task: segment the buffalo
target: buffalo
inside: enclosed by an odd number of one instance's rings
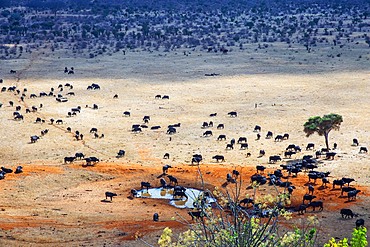
[[[217,139],[218,141],[222,140],[226,140],[226,135],[222,134],[220,135],[219,135]]]
[[[238,115],[236,111],[232,111],[227,114],[231,117],[237,117],[237,115]]]
[[[117,194],[112,192],[105,192],[106,200],[108,199],[106,198],[110,198],[110,201],[112,201],[112,198],[115,196],[117,196]]]
[[[74,157],[64,157],[64,163],[69,163],[67,162],[71,163],[76,159],[75,155]]]
[[[353,218],[355,215],[352,211],[351,209],[344,209],[346,208],[342,209],[341,208],[340,213],[343,219],[344,218],[349,218],[349,217]]]
[[[216,155],[212,157],[212,159],[216,159],[217,162],[221,161],[224,162],[225,160],[223,155]]]
[[[314,202],[310,202],[307,207],[307,208],[309,207],[313,207],[313,210],[314,212],[317,206],[321,212],[323,209],[323,202],[321,201],[312,201]]]

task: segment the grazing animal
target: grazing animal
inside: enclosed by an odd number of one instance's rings
[[[64,157],[64,163],[69,163],[67,162],[71,163],[77,158],[75,157]]]
[[[358,146],[359,144],[359,143],[358,139],[354,138],[353,140],[353,144],[351,145],[355,146]]]
[[[159,217],[158,213],[154,213],[153,216],[153,221],[158,222],[159,221]]]
[[[13,170],[9,168],[1,167],[1,170],[5,173],[13,173]]]
[[[141,189],[146,188],[147,190],[151,187],[152,187],[150,183],[148,182],[141,182]]]
[[[149,129],[153,130],[157,130],[161,128],[161,126],[153,126]]]
[[[213,135],[212,131],[208,130],[209,131],[205,131],[203,134],[203,138],[204,137],[212,136]]]
[[[298,208],[298,214],[303,215],[305,213],[306,213],[307,206],[305,204],[301,204]]]
[[[269,139],[273,137],[273,133],[270,131],[268,131],[266,135],[266,139]]]
[[[225,160],[223,155],[216,155],[212,157],[212,159],[216,159],[217,162],[221,161],[224,162]]]
[[[23,172],[23,169],[22,171],[23,167],[21,166],[17,166],[16,171],[15,169],[15,174],[18,174]]]
[[[56,124],[63,124],[63,120],[59,119],[57,121],[56,119]]]
[[[232,172],[232,174],[235,178],[239,178],[238,177],[240,174],[240,172],[234,169]]]
[[[238,115],[236,111],[231,111],[233,112],[229,112],[228,115],[231,117],[237,117],[237,115]]]
[[[368,153],[368,151],[367,147],[360,147],[359,153]]]
[[[354,191],[357,189],[355,187],[342,187],[341,190],[341,194],[342,196],[344,192],[349,193],[347,192]]]
[[[247,143],[247,138],[245,137],[239,137],[237,142],[238,144],[243,143]]]
[[[278,155],[272,155],[274,156],[270,156],[269,159],[269,163],[274,163],[278,161],[281,161],[281,157]]]
[[[213,113],[208,116],[212,117],[216,117],[217,115],[217,113]]]
[[[326,155],[326,159],[330,159],[334,160],[334,156],[337,154],[334,152],[327,152]]]
[[[236,183],[236,180],[231,176],[233,175],[227,174],[226,179],[227,182],[230,183]]]
[[[136,197],[138,193],[137,190],[133,189],[131,189],[130,194],[133,196],[131,197]]]
[[[355,200],[356,200],[356,197],[359,192],[361,192],[361,190],[354,190],[349,192],[348,193],[348,201]]]
[[[125,154],[125,150],[119,150],[117,154],[117,157],[120,158],[124,156]]]
[[[335,187],[335,185],[339,185],[341,189],[345,183],[343,180],[333,180],[333,190]]]
[[[265,155],[265,150],[261,150],[260,149],[259,154],[261,157]]]
[[[41,136],[47,135],[46,134],[50,131],[47,129],[41,131]]]
[[[277,135],[275,138],[275,142],[282,141],[283,140],[283,136],[281,135]]]
[[[76,153],[75,155],[76,159],[81,159],[85,157],[86,156],[82,153]]]
[[[218,124],[217,129],[224,129],[224,124]]]
[[[17,114],[14,118],[14,120],[23,120],[24,119],[23,115],[19,114],[18,116]]]
[[[254,182],[260,183],[258,184],[262,185],[267,183],[267,178],[259,174],[255,174],[251,176],[251,180],[252,184]]]
[[[135,133],[139,133],[143,131],[142,130],[141,127],[134,127],[134,129],[133,127],[131,131]]]
[[[39,136],[31,136],[30,138],[30,142],[33,143],[35,143],[38,139],[39,141]]]
[[[110,198],[110,201],[112,201],[112,198],[116,196],[117,196],[117,194],[112,192],[105,192],[106,199],[109,198]]]
[[[294,144],[289,144],[286,149],[286,151],[290,151],[294,150],[296,145]]]
[[[93,156],[91,157],[85,158],[86,164],[87,165],[93,165],[100,161],[99,159]]]
[[[256,168],[258,174],[260,170],[262,173],[263,173],[266,168],[266,167],[261,165],[257,165]]]
[[[171,175],[167,175],[168,179],[169,177],[170,183],[172,183],[174,185],[178,185],[178,181],[177,178]]]
[[[113,97],[113,99],[118,99],[118,94],[115,94]]]
[[[194,154],[196,155],[193,155],[191,162],[192,166],[195,162],[196,163],[199,165],[200,161],[202,161],[202,155],[198,154]]]
[[[253,131],[256,132],[260,132],[261,131],[261,127],[258,125],[255,126]]]
[[[284,157],[288,158],[292,158],[290,157],[297,152],[294,151],[285,151],[284,153]]]
[[[226,146],[226,149],[234,149],[233,146],[233,144],[229,143],[231,144],[227,144]]]
[[[172,166],[171,166],[167,164],[168,165],[164,165],[162,168],[163,174],[166,174],[167,173],[169,168],[172,168]]]
[[[357,228],[359,227],[363,227],[364,225],[364,219],[361,218],[361,219],[356,220],[355,224]]]
[[[222,134],[220,135],[219,135],[217,139],[218,141],[222,140],[226,140],[226,135]]]
[[[309,194],[313,195],[314,191],[314,186],[310,185],[308,185],[308,194]]]
[[[248,149],[248,143],[242,143],[240,145],[242,146],[239,148],[243,150]]]
[[[289,138],[289,134],[285,133],[283,136],[283,140],[288,140]]]
[[[131,115],[129,111],[124,111],[123,114],[125,117],[130,117],[130,115]]]
[[[316,196],[308,194],[305,194],[303,197],[303,203],[304,205],[305,201],[309,201],[310,203],[314,198],[315,200]]]
[[[98,131],[97,128],[91,128],[90,131],[90,133],[96,133]]]
[[[191,211],[193,212],[188,212],[188,213],[192,218],[192,220],[197,219],[199,219],[205,216],[204,215],[201,211]]]
[[[356,180],[352,178],[348,178],[344,177],[343,176],[342,181],[347,184],[348,187],[350,183],[355,181]]]
[[[351,209],[346,209],[344,208],[340,210],[340,215],[341,213],[342,218],[349,218],[349,217],[353,218],[355,215],[352,211]]]
[[[172,127],[170,127],[168,128],[166,133],[170,135],[177,133],[176,132],[176,128]]]
[[[319,207],[319,210],[322,211],[323,209],[323,202],[321,201],[312,201],[314,202],[310,202],[307,206],[307,208],[309,207],[313,207],[313,211],[315,211],[316,207]]]
[[[164,95],[163,94],[162,99],[169,99],[169,96],[168,95]]]
[[[163,159],[169,159],[170,158],[170,154],[169,153],[165,153],[163,157]]]
[[[323,177],[322,180],[322,184],[326,189],[328,182],[329,184],[329,180],[325,177]]]
[[[186,191],[182,191],[175,190],[174,189],[173,198],[178,197],[183,198],[184,197],[188,199],[188,197],[185,192]]]
[[[161,99],[161,95],[157,95],[156,94],[155,99]]]

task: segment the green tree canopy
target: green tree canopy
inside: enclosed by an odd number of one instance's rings
[[[343,121],[343,119],[341,115],[330,113],[332,114],[325,115],[322,117],[318,116],[310,117],[306,123],[304,125],[304,132],[305,132],[307,137],[308,137],[316,132],[317,133],[321,136],[325,136],[325,143],[327,148],[329,149],[329,147],[328,136],[331,130],[339,130],[340,126]]]

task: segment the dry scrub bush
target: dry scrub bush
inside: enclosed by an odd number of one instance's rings
[[[291,217],[291,213],[284,210],[284,206],[289,203],[289,196],[285,193],[279,193],[275,186],[276,195],[270,194],[257,199],[256,195],[259,185],[255,183],[252,184],[253,190],[253,197],[256,206],[251,209],[240,206],[242,180],[240,176],[235,183],[229,185],[223,192],[217,188],[213,193],[214,197],[217,199],[216,206],[212,208],[203,203],[201,197],[196,203],[198,209],[204,217],[200,217],[196,222],[192,224],[181,217],[180,218],[190,229],[180,234],[175,238],[170,228],[165,228],[158,241],[160,247],[242,247],[250,246],[251,247],[276,247],[295,246],[304,247],[315,246],[315,242],[317,235],[315,226],[319,222],[313,217],[309,217],[299,228],[295,227],[293,231],[289,231],[281,234],[279,228],[280,221],[283,217],[288,221]],[[198,169],[202,182],[202,175]]]

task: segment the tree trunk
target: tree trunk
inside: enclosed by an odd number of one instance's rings
[[[324,134],[326,147],[329,151],[330,148],[329,147],[328,134],[330,133],[326,133]]]

